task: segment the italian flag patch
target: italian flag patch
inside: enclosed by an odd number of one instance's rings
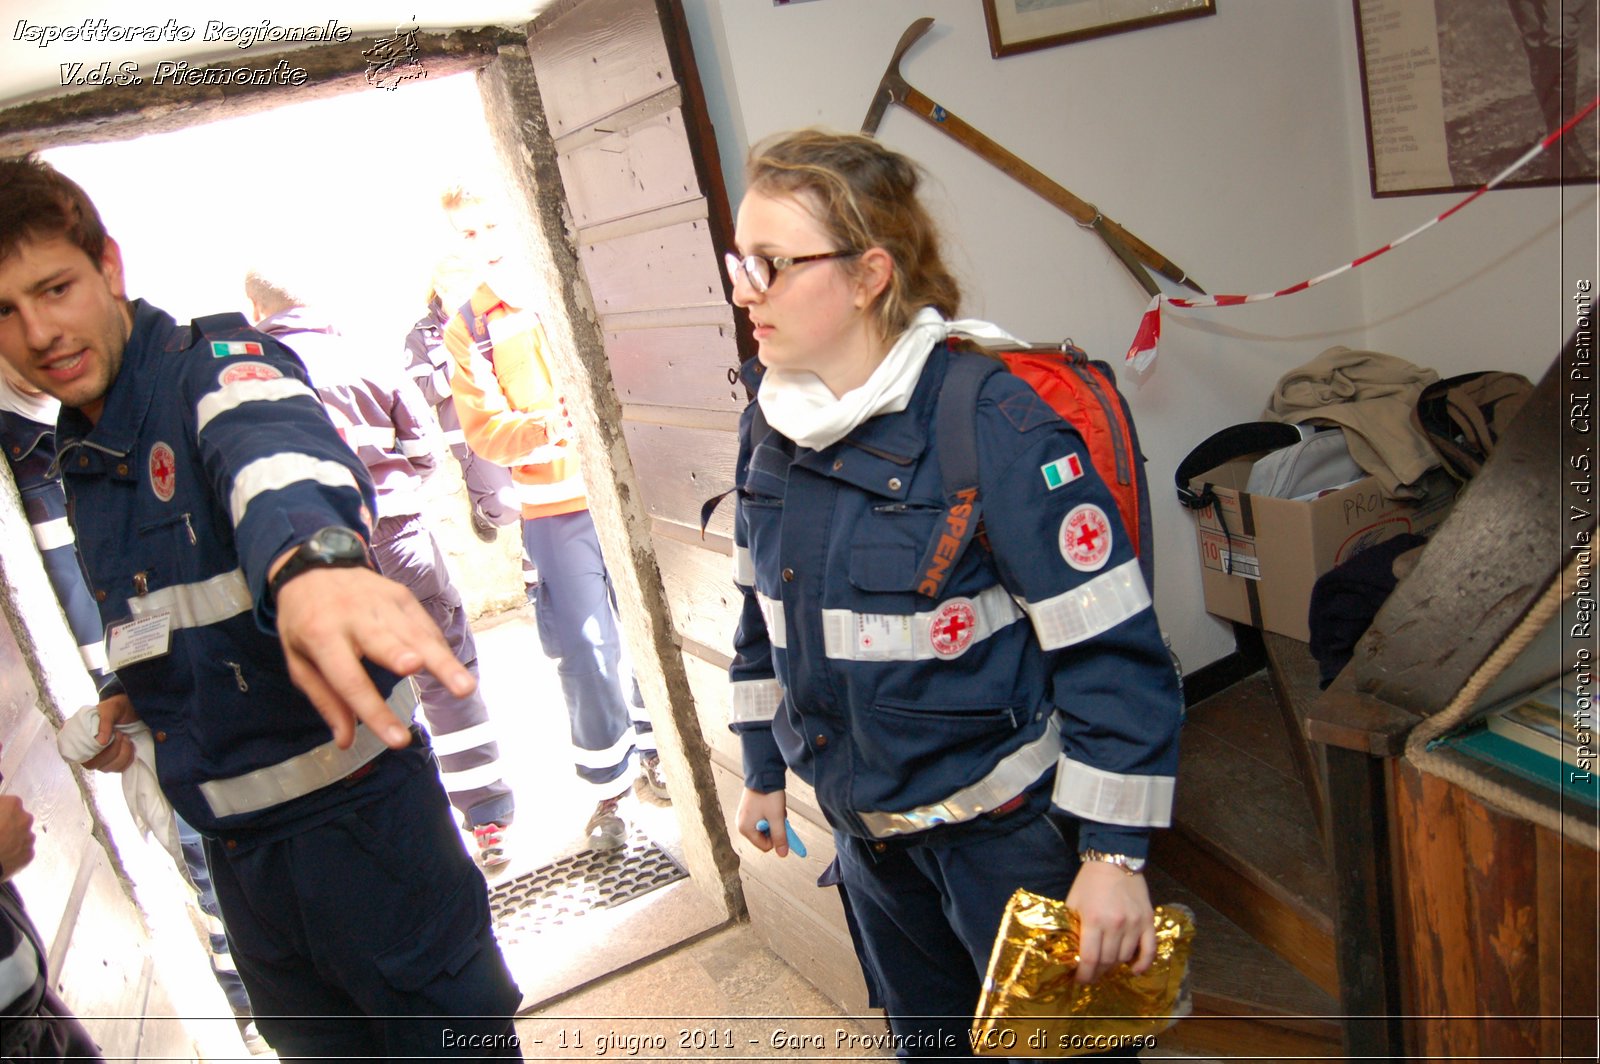
[[[1054,490],[1081,477],[1084,473],[1080,458],[1075,455],[1069,455],[1041,466],[1041,472],[1049,490]]]
[[[222,358],[234,356],[262,356],[264,352],[261,344],[254,342],[236,342],[215,341],[211,343],[212,358]]]

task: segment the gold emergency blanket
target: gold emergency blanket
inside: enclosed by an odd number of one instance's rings
[[[979,1055],[1022,1057],[1067,1057],[1136,1045],[1168,1027],[1191,1011],[1187,968],[1195,932],[1194,914],[1181,904],[1155,908],[1156,958],[1148,972],[1135,976],[1128,964],[1120,964],[1091,985],[1074,983],[1079,939],[1078,914],[1063,903],[1019,889],[1009,900],[991,956],[972,1031],[973,1050]]]

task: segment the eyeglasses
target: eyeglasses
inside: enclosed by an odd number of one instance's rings
[[[815,254],[789,257],[769,257],[753,254],[741,257],[732,252],[725,253],[725,263],[730,281],[736,285],[742,272],[753,290],[759,294],[766,293],[778,273],[794,265],[815,261],[852,257],[861,253],[854,250],[840,250]]]

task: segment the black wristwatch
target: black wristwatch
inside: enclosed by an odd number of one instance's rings
[[[269,591],[274,603],[284,584],[307,571],[319,568],[372,567],[365,543],[360,535],[351,529],[340,526],[328,526],[317,531],[298,546],[269,582]]]

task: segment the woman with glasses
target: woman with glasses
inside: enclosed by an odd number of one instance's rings
[[[804,131],[779,136],[752,151],[728,272],[760,349],[744,375],[758,396],[741,421],[735,526],[736,579],[745,595],[731,671],[733,729],[741,735],[746,777],[736,828],[759,849],[787,856],[785,782],[789,769],[810,784],[835,832],[837,867],[867,984],[889,1014],[898,1050],[907,1055],[967,1055],[970,1022],[1005,902],[1017,887],[1065,900],[1082,915],[1080,981],[1090,982],[1121,961],[1144,971],[1154,957],[1152,906],[1142,873],[1150,829],[1169,823],[1182,697],[1128,538],[1080,439],[1025,383],[1003,372],[986,378],[976,403],[978,495],[945,495],[934,423],[943,376],[965,342],[1017,343],[991,324],[956,319],[961,291],[941,259],[939,236],[918,197],[919,169],[865,136]]]

